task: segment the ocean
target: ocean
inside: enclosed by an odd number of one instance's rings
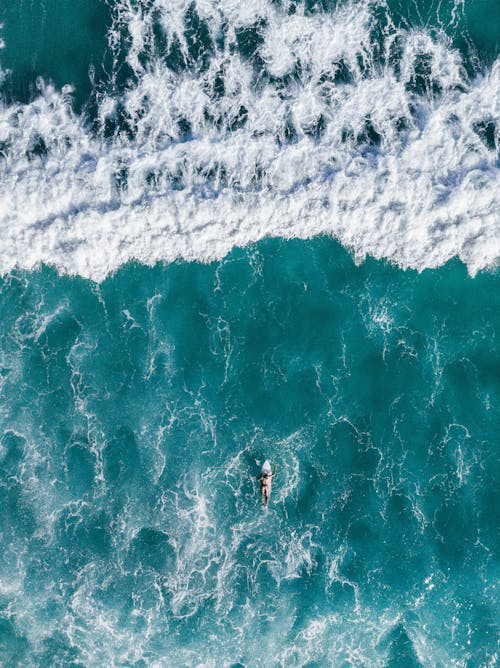
[[[494,668],[499,663],[500,319],[500,10],[496,0],[304,2],[272,0],[2,0],[0,22],[0,666],[30,668],[169,667],[438,668]],[[266,458],[278,466],[268,510],[261,506],[257,477]]]

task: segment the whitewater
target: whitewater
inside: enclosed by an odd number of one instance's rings
[[[12,668],[249,668],[261,664],[284,668],[493,668],[498,665],[500,554],[498,523],[500,392],[500,133],[500,18],[496,0],[360,0],[353,2],[274,0],[3,0],[0,7],[0,313],[0,665]],[[278,466],[268,510],[260,508],[258,476],[264,460]]]
[[[341,3],[331,11],[307,11],[306,6],[261,1],[135,2],[128,0],[114,4],[107,39],[112,65],[105,81],[95,81],[91,102],[77,114],[70,83],[60,89],[40,78],[31,101],[4,100],[0,107],[0,272],[34,268],[43,263],[98,281],[132,258],[150,265],[159,260],[219,260],[235,246],[243,246],[268,236],[309,238],[322,233],[337,238],[360,261],[368,255],[388,259],[404,268],[438,267],[457,255],[472,273],[495,266],[500,255],[498,133],[500,114],[500,61],[482,65],[479,58],[465,60],[444,29],[394,25],[384,2]]]

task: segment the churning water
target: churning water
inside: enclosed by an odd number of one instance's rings
[[[309,666],[409,668],[498,665],[498,524],[500,393],[500,216],[499,211],[500,13],[496,2],[294,2],[262,0],[115,0],[4,0],[0,13],[0,432],[0,664],[8,666]],[[266,457],[279,466],[268,513],[260,510],[255,478]]]

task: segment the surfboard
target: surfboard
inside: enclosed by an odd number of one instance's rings
[[[261,471],[261,475],[271,474],[272,472],[271,464],[270,464],[269,460],[265,460],[265,461],[262,466]]]

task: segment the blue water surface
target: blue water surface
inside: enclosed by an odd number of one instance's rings
[[[0,663],[5,666],[253,666],[269,660],[275,666],[494,666],[498,633],[498,430],[500,414],[499,271],[469,277],[459,261],[419,274],[370,259],[358,266],[334,240],[319,238],[309,241],[268,239],[209,265],[181,262],[151,267],[130,263],[98,285],[77,277],[60,276],[50,267],[7,275],[0,282],[0,544]],[[256,478],[266,457],[279,467],[268,513],[260,508]]]

